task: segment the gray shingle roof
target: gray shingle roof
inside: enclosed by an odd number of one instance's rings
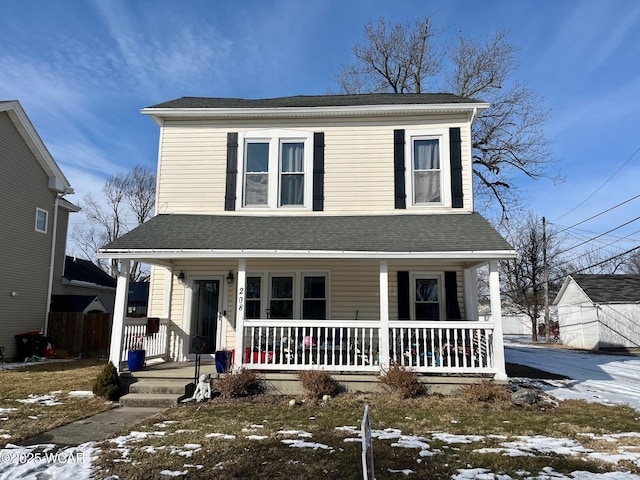
[[[64,277],[71,281],[81,281],[103,286],[115,288],[116,286],[116,281],[105,272],[89,260],[88,260],[67,256],[65,258]]]
[[[346,216],[263,216],[167,214],[159,215],[104,247],[103,251],[124,250],[177,250],[249,250],[369,252],[473,252],[513,250],[510,246],[480,214],[467,214],[416,215]]]
[[[570,275],[594,303],[631,303],[640,301],[640,275],[631,275],[603,274],[599,275],[581,274]]]
[[[298,107],[324,107],[347,106],[398,105],[423,104],[482,103],[476,100],[447,93],[397,94],[384,93],[382,94],[331,95],[303,96],[297,96],[261,99],[221,98],[199,97],[184,97],[147,107],[160,109],[171,108],[189,109],[210,108],[275,108]]]

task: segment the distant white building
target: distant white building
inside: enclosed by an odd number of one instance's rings
[[[568,275],[554,302],[558,309],[560,337],[564,345],[576,348],[596,350],[603,348],[609,349],[632,348],[640,348],[640,275],[585,275]]]

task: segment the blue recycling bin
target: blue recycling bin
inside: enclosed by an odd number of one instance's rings
[[[133,372],[142,370],[144,367],[146,352],[145,350],[129,350],[128,353],[127,359],[129,371]]]
[[[224,373],[228,371],[231,363],[231,351],[215,351],[215,359],[216,369],[217,373]]]

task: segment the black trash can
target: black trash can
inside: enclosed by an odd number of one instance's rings
[[[44,338],[40,332],[34,331],[16,335],[16,357],[18,361],[23,361],[27,358],[35,356],[43,356]]]

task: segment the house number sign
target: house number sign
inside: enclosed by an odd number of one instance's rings
[[[243,312],[244,300],[244,287],[240,287],[238,290],[237,305],[238,305],[237,309],[239,313]]]

